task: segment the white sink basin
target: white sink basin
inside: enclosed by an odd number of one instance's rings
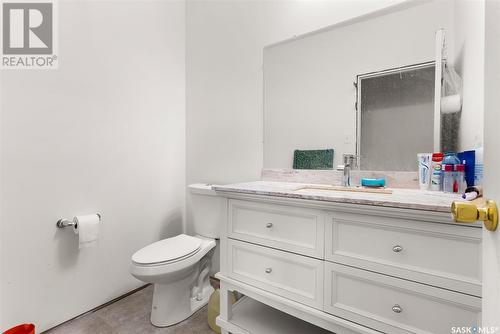
[[[358,187],[347,187],[341,186],[325,185],[321,185],[311,185],[301,186],[293,191],[303,193],[308,193],[321,191],[325,191],[332,192],[330,191],[340,192],[338,191],[353,192],[371,193],[382,194],[391,194],[394,192],[390,189],[384,188],[375,188],[356,186]]]

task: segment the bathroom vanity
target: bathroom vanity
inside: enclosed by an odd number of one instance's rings
[[[224,197],[227,207],[221,239],[221,269],[218,277],[221,281],[221,313],[217,321],[225,333],[295,333],[324,333],[328,331],[340,333],[449,333],[453,326],[478,326],[481,316],[481,224],[454,224],[450,212],[450,204],[459,197],[455,195],[408,189],[393,189],[391,193],[366,193],[324,188],[295,183],[260,181],[214,187],[218,194]],[[234,305],[230,304],[230,291],[237,291],[245,296]]]
[[[472,328],[481,322],[482,264],[482,229],[480,224],[456,224],[451,217],[451,203],[460,200],[460,195],[416,190],[419,174],[428,186],[431,171],[434,190],[442,189],[442,164],[450,164],[452,172],[458,162],[434,160],[433,165],[418,165],[417,154],[428,152],[459,152],[479,145],[459,136],[458,128],[477,131],[461,124],[461,107],[446,108],[447,97],[460,94],[449,89],[452,75],[460,83],[459,75],[453,72],[454,61],[461,60],[452,45],[460,45],[454,15],[456,2],[429,1],[361,17],[267,46],[263,49],[263,181],[213,187],[227,205],[221,242],[221,312],[218,323],[226,333],[286,334],[353,333],[452,333],[458,327]],[[382,179],[389,188],[372,192],[338,186],[363,184],[363,179]],[[465,161],[474,182],[475,167],[482,176],[482,159]],[[233,306],[229,305],[232,290],[246,295]],[[480,129],[475,138],[484,137]]]

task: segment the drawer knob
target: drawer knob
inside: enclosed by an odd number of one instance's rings
[[[393,312],[397,313],[401,313],[403,310],[401,306],[397,304],[395,304],[392,308]]]
[[[402,251],[403,249],[403,247],[399,245],[395,245],[392,249],[394,252],[398,253]]]
[[[267,223],[266,226],[266,228],[272,228],[273,226],[273,224],[271,223]]]
[[[272,272],[272,268],[267,268],[266,267],[265,272],[269,274],[270,273]]]

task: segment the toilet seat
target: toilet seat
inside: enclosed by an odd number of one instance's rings
[[[176,262],[183,260],[192,256],[199,252],[203,241],[201,239],[183,234],[177,236],[158,241],[143,248],[132,255],[132,262],[137,265],[144,266],[159,266]]]
[[[183,271],[186,270],[195,265],[211,250],[216,246],[215,240],[211,239],[207,239],[200,237],[190,237],[192,238],[200,240],[201,242],[199,249],[174,260],[167,262],[159,262],[152,264],[137,263],[132,259],[129,271],[133,276],[145,282],[152,283],[156,283]],[[142,259],[136,256],[135,259],[139,261]],[[179,238],[185,239],[183,236]],[[164,255],[163,260],[166,258]]]

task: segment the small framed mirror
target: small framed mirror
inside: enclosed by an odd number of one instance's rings
[[[361,170],[384,171],[416,171],[417,167],[415,160],[417,153],[424,152],[433,152],[434,140],[433,136],[434,126],[435,62],[430,62],[412,65],[359,75],[356,79],[357,97],[356,107],[357,115],[357,141],[356,153],[359,158],[359,166]]]

